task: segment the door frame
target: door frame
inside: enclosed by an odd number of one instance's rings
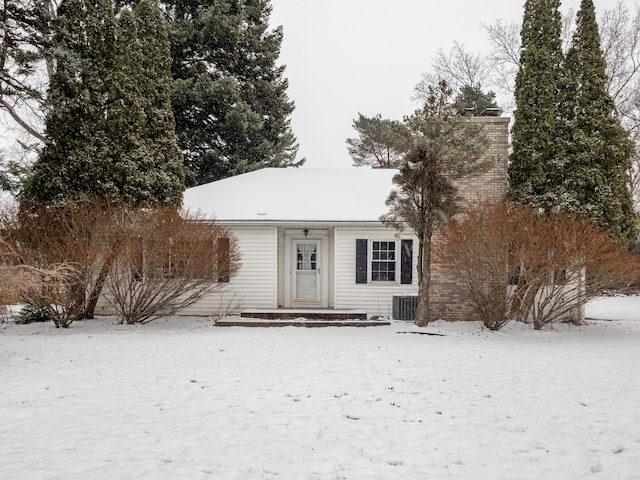
[[[304,234],[305,230],[289,230],[285,231],[284,260],[284,307],[298,309],[328,308],[329,288],[329,236],[327,230],[306,230],[306,235]],[[296,285],[296,265],[294,257],[297,254],[295,247],[297,241],[303,242],[308,241],[319,242],[318,255],[318,297],[317,301],[296,301],[295,297]]]

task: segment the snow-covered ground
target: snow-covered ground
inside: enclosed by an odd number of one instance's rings
[[[618,298],[599,301],[588,308],[589,324],[579,327],[563,325],[537,332],[516,323],[497,333],[483,331],[476,323],[434,324],[425,330],[400,322],[384,328],[216,328],[205,318],[171,318],[143,326],[120,326],[107,319],[75,323],[70,330],[57,330],[49,324],[0,327],[0,479],[117,479],[472,479],[640,479],[640,300]]]

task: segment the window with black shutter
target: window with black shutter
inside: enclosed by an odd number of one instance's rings
[[[393,283],[408,284],[413,284],[413,240],[409,239],[397,240],[380,240],[356,239],[356,284],[365,284],[370,282]]]

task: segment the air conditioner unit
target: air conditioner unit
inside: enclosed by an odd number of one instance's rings
[[[393,320],[400,320],[413,321],[416,319],[416,315],[418,300],[418,295],[410,295],[402,294],[402,295],[393,295]]]

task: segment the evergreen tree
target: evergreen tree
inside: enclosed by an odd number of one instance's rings
[[[45,145],[25,186],[22,196],[24,203],[63,204],[68,200],[83,201],[97,197],[110,202],[120,202],[134,206],[171,203],[180,204],[184,181],[182,158],[178,147],[170,101],[170,52],[165,21],[160,11],[144,0],[132,12],[124,9],[117,22],[110,0],[67,0],[60,6],[56,39],[60,54],[49,92]]]
[[[461,87],[455,99],[455,107],[459,110],[473,109],[472,114],[479,117],[487,108],[498,108],[496,101],[496,94],[492,91],[484,92],[479,84],[475,85],[465,85]]]
[[[119,28],[115,46],[114,72],[110,80],[111,93],[109,117],[110,136],[113,144],[113,180],[121,200],[128,204],[180,204],[184,188],[184,176],[182,156],[178,146],[170,97],[171,82],[169,41],[165,19],[161,11],[146,0],[142,0],[133,11],[125,10],[121,12],[118,21]]]
[[[607,92],[607,81],[606,66],[601,46],[594,4],[592,0],[582,0],[577,16],[577,23],[565,64],[565,74],[563,83],[562,110],[566,126],[563,136],[565,159],[564,179],[567,193],[564,205],[567,209],[586,214],[616,237],[631,240],[637,235],[637,220],[634,212],[632,196],[629,190],[631,165],[634,146],[627,132],[622,128],[613,100]]]
[[[267,30],[271,8],[268,0],[166,0],[165,8],[169,16],[173,63],[172,67],[173,83],[172,103],[180,146],[183,152],[189,187],[263,167],[299,166],[303,161],[296,162],[297,145],[290,126],[290,116],[294,107],[286,93],[288,82],[283,76],[284,66],[276,66],[282,39],[282,29]]]
[[[526,0],[521,34],[522,40],[520,68],[516,77],[515,95],[516,103],[512,133],[512,153],[509,168],[509,178],[512,195],[516,201],[546,208],[550,208],[561,203],[563,195],[562,178],[563,171],[557,144],[559,109],[558,95],[563,57],[561,46],[562,19],[559,10],[559,0]]]
[[[360,114],[353,122],[353,127],[359,137],[347,139],[348,151],[356,166],[368,165],[377,168],[397,168],[406,152],[409,142],[410,133],[404,124],[398,121],[383,119],[380,114],[370,118]]]
[[[410,226],[419,240],[418,259],[419,298],[416,325],[426,326],[430,320],[429,311],[429,291],[431,280],[431,259],[434,232],[460,210],[458,190],[455,182],[480,171],[490,163],[483,155],[491,143],[482,125],[458,114],[451,97],[453,92],[443,80],[436,86],[429,86],[427,100],[423,108],[404,120],[406,127],[411,133],[411,143],[404,158],[399,167],[399,173],[392,178],[395,186],[387,200],[390,212],[382,217],[383,222],[401,228],[403,222]]]
[[[108,89],[107,80],[112,70],[115,21],[111,0],[65,0],[59,7],[54,41],[57,46],[56,69],[50,83],[45,124],[46,138],[44,147],[24,188],[23,199],[30,202],[54,204],[63,202],[67,199],[84,200],[94,196],[112,197],[118,193],[110,179],[111,141],[107,124],[108,100]]]
[[[56,73],[52,76],[46,122],[46,142],[24,191],[21,205],[25,220],[38,216],[38,207],[44,206],[62,219],[70,217],[85,207],[89,210],[97,205],[106,216],[110,206],[123,204],[135,207],[163,204],[177,205],[181,202],[184,178],[182,159],[178,146],[170,100],[170,52],[166,23],[161,11],[146,0],[142,0],[134,11],[124,10],[116,21],[111,0],[66,0],[61,4],[56,42],[59,48]],[[90,288],[80,283],[73,286],[77,301],[83,311],[77,315],[92,318],[96,303],[115,258],[116,246],[100,260],[99,272],[86,276],[96,281]],[[87,242],[93,242],[93,232],[83,230],[77,234],[85,237]],[[51,204],[62,208],[50,209]]]

